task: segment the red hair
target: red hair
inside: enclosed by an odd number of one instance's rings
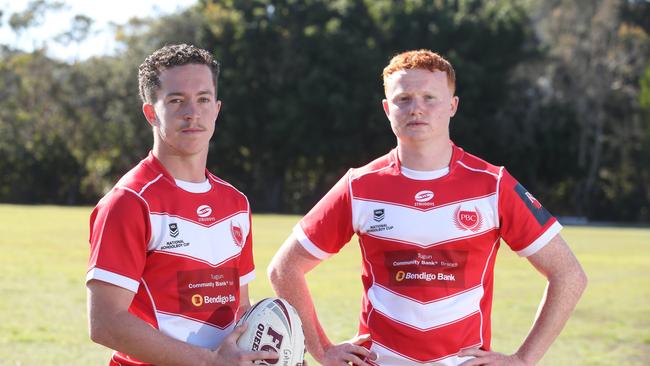
[[[421,49],[419,50],[414,50],[401,53],[394,56],[383,70],[383,78],[384,88],[386,91],[386,82],[389,76],[394,73],[402,70],[415,69],[424,69],[432,72],[437,71],[441,71],[446,73],[449,86],[453,94],[455,91],[455,72],[450,62],[438,54],[429,50]]]

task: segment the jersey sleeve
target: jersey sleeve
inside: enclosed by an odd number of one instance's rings
[[[255,277],[255,269],[253,256],[252,225],[252,219],[250,209],[248,218],[249,222],[248,228],[249,226],[248,234],[245,241],[241,254],[239,266],[240,280],[240,285],[245,285],[252,281]]]
[[[145,265],[148,242],[151,236],[151,229],[148,209],[145,202],[134,192],[124,189],[116,188],[100,201],[91,214],[90,223],[90,254],[86,282],[93,280],[101,280],[129,290],[133,292],[137,292]]]
[[[557,219],[548,212],[533,195],[529,192],[503,168],[499,189],[499,219],[501,236],[510,247],[514,251],[519,255],[525,257],[532,255],[545,246],[562,228]]]
[[[293,234],[306,250],[319,259],[325,259],[338,252],[351,238],[354,233],[352,225],[351,201],[349,183],[351,171],[347,172],[314,207],[303,218],[294,228]]]

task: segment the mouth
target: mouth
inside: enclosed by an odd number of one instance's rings
[[[413,127],[421,126],[425,126],[428,124],[424,121],[420,120],[413,120],[415,121],[410,121],[406,123],[406,126],[415,126]]]
[[[194,127],[192,128],[187,128],[181,129],[181,132],[187,134],[191,134],[200,133],[206,131],[202,128]]]

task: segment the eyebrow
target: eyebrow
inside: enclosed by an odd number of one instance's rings
[[[166,98],[176,96],[183,96],[187,95],[185,93],[177,92],[170,92],[164,97]],[[213,95],[213,93],[211,91],[207,90],[202,90],[197,93],[197,95]]]

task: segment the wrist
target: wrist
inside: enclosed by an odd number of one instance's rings
[[[526,356],[519,352],[516,352],[513,356],[513,357],[517,358],[517,359],[521,365],[526,366],[533,366],[537,363],[533,361],[527,359]]]
[[[335,345],[328,340],[324,342],[319,343],[313,347],[307,347],[307,350],[311,355],[314,359],[320,363],[323,361],[328,350],[334,346]]]

